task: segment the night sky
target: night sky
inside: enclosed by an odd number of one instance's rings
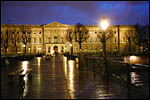
[[[141,24],[149,24],[149,1],[1,1],[1,24],[47,24],[56,21],[65,24],[73,25],[79,22],[86,25],[98,25],[100,20],[102,16],[106,16],[109,20],[112,26],[113,25],[123,24],[126,25],[133,25],[137,23],[138,22]],[[10,22],[8,22],[8,19],[10,19]]]

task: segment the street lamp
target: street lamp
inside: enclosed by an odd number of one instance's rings
[[[105,16],[101,19],[100,25],[101,27],[104,31],[108,28],[109,24],[109,23]]]
[[[105,18],[107,17],[104,17],[101,19],[100,26],[102,29],[104,33],[102,35],[103,38],[102,43],[103,41],[102,45],[103,43],[103,49],[104,57],[104,61],[106,61],[106,38],[105,34],[106,36],[105,32],[109,25],[109,23],[107,19]]]
[[[26,51],[25,48],[26,50],[25,45],[25,44],[23,44],[24,50],[24,55]]]
[[[73,52],[72,47],[72,43],[70,43],[71,54],[71,56]]]
[[[23,47],[25,47],[25,44],[23,44]]]
[[[101,27],[103,31],[102,38],[103,51],[104,59],[104,64],[106,69],[105,70],[105,74],[104,74],[107,80],[108,78],[108,68],[107,61],[106,48],[106,33],[105,32],[109,25],[109,23],[107,19],[105,18],[107,17],[104,17],[101,19],[100,26]]]

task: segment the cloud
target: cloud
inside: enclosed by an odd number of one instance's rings
[[[144,22],[149,21],[149,5],[147,2],[131,1],[104,1],[55,1],[9,1],[5,2],[3,1],[1,5],[2,7],[1,13],[2,17],[1,19],[3,24],[6,20],[8,18],[13,18],[12,23],[15,22],[20,24],[22,23],[26,23],[33,24],[31,23],[40,24],[49,23],[55,21],[57,21],[68,24],[74,24],[78,22],[80,22],[84,24],[88,24],[92,25],[93,24],[97,25],[98,24],[101,17],[104,16],[108,17],[111,21],[112,24],[129,23],[136,23],[139,19],[139,21]]]
[[[125,3],[129,6],[137,6],[142,5],[146,3],[148,3],[148,1],[125,1]]]

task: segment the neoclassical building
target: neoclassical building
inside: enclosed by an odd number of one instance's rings
[[[17,53],[24,53],[25,49],[25,46],[23,45],[26,45],[26,53],[29,54],[38,54],[36,53],[52,54],[54,51],[54,46],[57,46],[58,48],[58,52],[61,53],[70,52],[70,44],[68,40],[67,41],[67,36],[68,32],[67,31],[70,27],[74,27],[76,25],[69,25],[56,22],[51,22],[53,23],[42,25],[24,25],[6,24],[2,24],[1,27],[1,54],[4,54],[5,51],[3,42],[5,42],[6,34],[7,32],[8,34],[8,44],[7,53],[15,53],[15,50],[14,41],[11,41],[15,39],[16,39]],[[107,45],[106,49],[108,53],[112,53],[116,52],[125,53],[128,51],[129,44],[128,41],[128,37],[130,37],[131,42],[132,52],[137,52],[137,44],[136,46],[137,39],[136,30],[135,26],[131,25],[119,25],[115,26],[111,26],[109,27],[112,31],[113,37],[107,40]],[[82,52],[102,52],[102,44],[100,41],[100,40],[97,35],[101,30],[99,26],[97,25],[88,25],[84,26],[89,30],[89,37],[86,41],[82,43]],[[79,45],[73,38],[72,48],[73,46],[73,53],[78,53],[79,51]],[[29,38],[27,44],[25,44],[21,41],[23,41],[23,34],[27,34],[27,35]],[[13,34],[15,34],[14,36],[10,36]]]

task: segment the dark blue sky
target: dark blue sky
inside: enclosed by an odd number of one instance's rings
[[[98,25],[99,22],[102,17],[102,16],[106,16],[109,20],[111,24],[111,25],[126,24],[134,25],[138,22],[141,24],[149,24],[149,1],[2,1],[1,4],[1,23],[4,24],[47,24],[56,21],[61,23],[73,25],[79,22],[86,25]],[[8,22],[8,20],[9,19],[12,21]]]

